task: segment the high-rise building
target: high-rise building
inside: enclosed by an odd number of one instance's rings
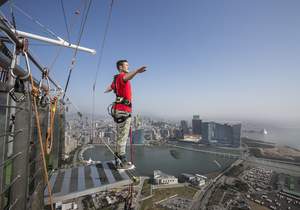
[[[173,136],[175,139],[179,139],[183,137],[182,132],[182,130],[176,129],[175,128],[173,132]]]
[[[203,124],[202,122],[202,141],[208,144],[211,142],[211,134],[212,136],[211,127],[212,124],[208,122],[204,122]]]
[[[181,124],[182,135],[189,134],[189,130],[187,121],[183,120],[182,119]]]
[[[132,132],[133,144],[144,144],[144,139],[145,141],[144,134],[144,129],[137,129]]]
[[[151,129],[145,129],[144,132],[144,140],[148,140],[148,141],[153,139],[153,130]]]
[[[142,123],[141,117],[138,115],[137,115],[133,117],[133,125],[135,129],[137,129],[141,127]]]
[[[202,134],[201,129],[202,131],[202,122],[199,116],[200,115],[194,115],[192,121],[192,130],[193,134],[201,135]]]
[[[226,146],[239,147],[240,145],[241,128],[241,124],[233,125],[214,123],[216,122],[206,122],[202,124],[202,136],[203,142],[205,142],[209,144],[216,144]]]
[[[170,131],[166,128],[162,129],[161,128],[160,133],[162,138],[165,139],[169,138],[170,136]]]
[[[232,143],[234,147],[240,147],[241,143],[241,130],[242,126],[241,124],[237,124],[232,126],[233,128],[233,141]]]

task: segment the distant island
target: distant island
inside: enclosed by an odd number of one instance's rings
[[[277,160],[282,161],[286,161],[296,163],[300,163],[300,150],[293,148],[289,146],[277,146],[275,143],[267,142],[259,140],[255,140],[247,138],[242,138],[241,140],[244,147],[248,148],[249,154],[258,158],[264,158]]]
[[[244,133],[255,133],[260,134],[267,135],[268,133],[266,129],[263,129],[259,130],[243,130]]]

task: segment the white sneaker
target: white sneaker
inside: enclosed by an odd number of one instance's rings
[[[117,169],[122,171],[123,169],[123,171],[126,170],[131,170],[135,169],[135,165],[134,165],[130,162],[123,162],[125,163],[121,163],[120,166],[117,167]]]

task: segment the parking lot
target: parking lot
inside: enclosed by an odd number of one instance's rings
[[[192,200],[175,196],[171,198],[166,200],[167,201],[160,202],[159,205],[164,208],[175,210],[185,210],[190,208],[192,201]]]

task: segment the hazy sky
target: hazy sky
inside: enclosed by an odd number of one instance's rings
[[[104,90],[116,73],[115,62],[119,59],[129,59],[131,69],[144,65],[148,65],[148,71],[132,80],[134,112],[137,113],[167,117],[188,117],[196,113],[207,119],[262,119],[276,121],[300,121],[300,70],[300,0],[135,0],[115,0],[110,28],[105,47],[103,60],[97,84],[96,103],[96,112],[100,114],[106,113],[106,107],[114,98],[113,94],[103,94]],[[92,56],[86,53],[79,53],[76,66],[73,72],[68,93],[76,105],[84,112],[91,112],[92,104],[92,85],[94,80],[98,55]],[[66,30],[61,9],[60,0],[13,0],[16,4],[62,37],[66,37]],[[91,9],[81,44],[98,50],[103,37],[110,0],[93,0]],[[66,82],[72,51],[64,48],[51,74],[63,87]],[[58,47],[47,46],[33,46],[33,50],[41,62],[48,66],[53,60]],[[19,29],[44,35],[44,31],[17,11],[15,11],[17,25]],[[82,3],[78,0],[64,0],[68,21],[71,22],[75,8]],[[71,40],[76,43],[81,17],[75,17],[76,24],[71,33]],[[1,10],[8,15],[8,4]]]

